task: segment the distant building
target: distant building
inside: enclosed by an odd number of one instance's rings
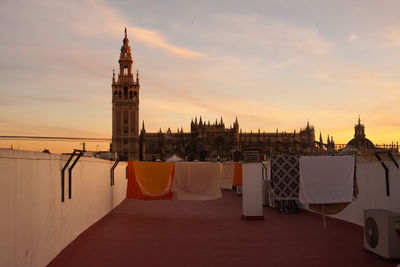
[[[140,160],[164,160],[174,154],[188,161],[197,160],[241,160],[244,152],[250,150],[257,151],[261,159],[274,154],[307,154],[320,151],[322,150],[316,145],[315,138],[314,128],[307,123],[306,127],[298,132],[281,132],[267,133],[259,131],[255,133],[242,133],[239,129],[239,124],[237,118],[230,128],[225,127],[223,119],[212,124],[210,122],[204,123],[201,117],[198,122],[196,117],[191,123],[191,128],[190,132],[185,133],[182,128],[173,133],[169,128],[164,134],[160,129],[158,133],[147,133],[143,124],[140,134],[139,144]]]
[[[365,127],[361,122],[360,117],[358,120],[358,124],[356,124],[354,128],[355,130],[354,138],[349,141],[344,149],[344,150],[351,151],[357,151],[365,153],[376,149],[374,144],[368,139],[366,138],[365,131]]]
[[[237,118],[230,127],[226,127],[222,118],[214,123],[203,121],[201,117],[191,122],[190,132],[184,133],[183,128],[179,129],[174,133],[169,129],[164,133],[160,130],[154,133],[147,133],[143,122],[139,136],[139,77],[137,72],[135,81],[132,72],[133,61],[126,30],[121,49],[119,61],[120,68],[117,80],[113,72],[112,83],[112,140],[111,151],[117,153],[121,160],[165,160],[175,154],[185,160],[241,160],[245,151],[257,151],[261,159],[274,154],[304,154],[317,153],[334,147],[333,137],[325,144],[315,141],[315,134],[314,127],[307,124],[305,128],[291,132],[274,132],[270,133],[260,132],[243,133],[240,129]]]

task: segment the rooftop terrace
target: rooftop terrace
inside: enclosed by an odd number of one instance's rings
[[[386,261],[382,258],[363,249],[363,230],[360,226],[330,218],[327,219],[327,230],[323,229],[321,217],[305,210],[293,215],[285,215],[270,208],[264,208],[265,221],[241,221],[242,198],[233,191],[224,190],[222,199],[207,201],[145,201],[126,199],[107,215],[80,235],[51,262],[49,266],[396,266],[400,261]]]
[[[62,177],[62,171],[70,156],[16,150],[0,149],[0,266],[58,266],[244,266],[396,266],[400,261],[386,261],[382,258],[364,250],[363,237],[363,210],[381,208],[400,212],[400,172],[393,163],[387,162],[389,177],[385,180],[385,172],[380,162],[357,162],[358,199],[333,218],[327,217],[327,230],[323,229],[322,219],[319,215],[303,210],[297,214],[285,215],[271,208],[263,207],[264,221],[242,221],[241,216],[245,211],[245,199],[253,194],[246,194],[244,199],[233,191],[222,190],[223,197],[217,200],[201,201],[172,200],[168,201],[145,201],[126,199],[127,189],[126,163],[121,161],[114,170],[114,177],[110,174],[115,162],[93,158],[81,157],[73,169],[66,169],[64,184]],[[390,185],[390,197],[386,192]]]

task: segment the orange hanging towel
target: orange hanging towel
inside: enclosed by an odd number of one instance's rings
[[[132,198],[144,200],[169,200],[173,199],[173,192],[172,194],[171,189],[174,173],[174,163],[156,162],[138,162],[128,161],[128,175],[127,198]]]
[[[241,185],[242,185],[242,163],[238,162],[236,162],[234,168],[234,174],[232,186]]]

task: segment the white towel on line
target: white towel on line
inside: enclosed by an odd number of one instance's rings
[[[221,165],[221,189],[227,189],[232,190],[233,179],[234,173],[234,169],[235,163],[224,163],[222,164]]]
[[[175,165],[175,173],[172,186],[172,191],[177,194],[177,200],[210,200],[220,198],[222,197],[220,186],[221,177],[220,176],[220,163],[195,162],[177,162]]]
[[[352,202],[353,196],[355,158],[351,155],[347,155],[345,156],[305,156],[300,158],[300,177],[299,196],[300,202],[310,204],[320,204],[335,203]]]

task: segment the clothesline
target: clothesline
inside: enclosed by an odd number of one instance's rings
[[[132,198],[144,200],[169,200],[175,198],[179,200],[210,200],[222,197],[221,189],[232,189],[232,186],[242,185],[242,163],[221,163],[199,162],[152,162],[130,161],[128,164],[128,179],[127,198]]]

